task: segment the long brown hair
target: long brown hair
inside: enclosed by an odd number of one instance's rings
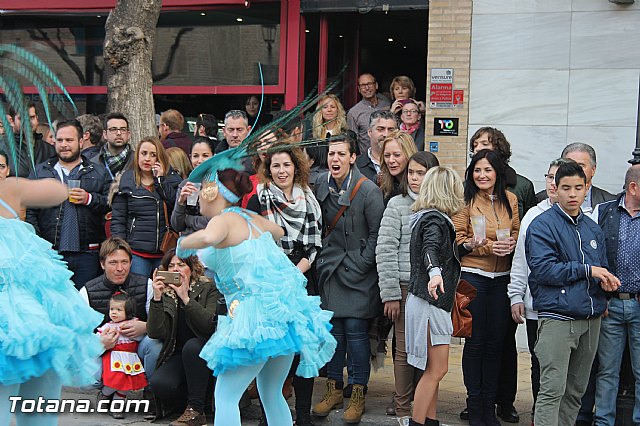
[[[154,136],[149,136],[144,138],[138,143],[136,147],[134,156],[134,160],[132,164],[136,186],[142,186],[142,178],[143,174],[140,168],[139,163],[139,157],[141,146],[146,142],[154,145],[156,148],[157,161],[161,163],[165,172],[168,173],[170,166],[169,160],[165,150],[162,144],[158,138]]]

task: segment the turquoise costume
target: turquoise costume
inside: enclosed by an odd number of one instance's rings
[[[298,353],[302,356],[296,374],[303,377],[314,377],[318,375],[318,370],[332,358],[337,342],[330,333],[332,312],[320,309],[320,297],[308,296],[306,290],[306,278],[275,243],[271,234],[259,230],[245,211],[235,206],[224,210],[241,216],[248,222],[250,238],[235,246],[224,248],[209,247],[204,249],[202,258],[206,266],[215,272],[218,289],[223,293],[227,302],[228,316],[219,317],[217,330],[201,351],[200,356],[205,360],[216,376],[228,370],[262,363],[271,358]]]
[[[51,244],[36,235],[32,226],[19,220],[15,212],[7,203],[0,199],[0,204],[16,217],[11,219],[0,217],[0,386],[6,386],[24,383],[53,370],[61,380],[62,384],[75,385],[85,385],[95,382],[95,375],[98,370],[101,355],[104,350],[99,338],[94,333],[95,327],[99,326],[104,316],[90,308],[81,297],[70,279],[72,275],[58,253],[52,249]]]

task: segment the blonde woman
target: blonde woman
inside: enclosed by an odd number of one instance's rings
[[[317,107],[312,120],[312,134],[314,139],[321,139],[327,137],[327,134],[336,135],[343,133],[349,130],[346,119],[346,114],[343,106],[337,96],[332,94],[328,94],[323,96],[319,99]]]
[[[453,327],[451,319],[451,313],[461,269],[455,230],[451,217],[464,207],[463,188],[462,180],[453,169],[446,167],[432,167],[426,174],[421,185],[419,194],[411,209],[415,212],[412,218],[412,233],[410,245],[411,273],[406,304],[405,323],[407,362],[411,365],[424,371],[417,385],[414,397],[413,418],[409,420],[409,425],[419,426],[426,425],[439,425],[436,419],[437,397],[439,383],[448,371],[449,346]]]
[[[394,196],[400,194],[400,188],[403,176],[410,159],[417,151],[413,139],[409,134],[399,131],[393,131],[383,140],[381,149],[383,160],[381,164],[381,169],[379,177],[380,188],[383,193],[385,207],[390,199]]]
[[[181,180],[179,174],[170,167],[165,149],[157,137],[148,137],[141,140],[136,149],[131,168],[124,172],[119,182],[118,191],[114,197],[112,205],[112,218],[111,231],[112,235],[125,239],[131,247],[133,254],[130,272],[150,277],[151,271],[159,266],[163,254],[160,248],[166,229],[166,221],[170,218],[165,216],[163,203],[167,208],[167,214],[171,214],[175,201],[178,186]]]
[[[186,179],[190,173],[193,169],[192,165],[186,153],[181,149],[177,147],[169,147],[166,151],[169,163],[170,166],[180,175],[182,179]]]

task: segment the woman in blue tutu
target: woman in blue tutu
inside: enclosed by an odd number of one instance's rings
[[[11,420],[13,402],[23,400],[56,400],[60,398],[62,385],[86,385],[93,382],[103,348],[98,338],[92,331],[101,323],[103,316],[87,306],[70,280],[72,275],[58,253],[52,249],[51,244],[36,235],[32,226],[19,220],[16,212],[26,207],[46,208],[58,205],[68,197],[67,187],[53,179],[33,180],[11,178],[0,182],[0,426],[8,426]],[[15,403],[16,425],[57,425],[57,413],[20,413],[20,403]]]
[[[206,228],[178,240],[177,256],[185,257],[205,247],[202,258],[207,266],[215,272],[218,289],[224,294],[228,308],[228,316],[219,318],[217,331],[207,343],[200,354],[217,376],[215,395],[215,425],[236,426],[241,424],[238,403],[243,392],[255,377],[269,426],[292,425],[291,412],[281,392],[295,353],[300,353],[300,361],[296,374],[302,377],[315,377],[319,369],[331,359],[337,343],[330,333],[331,312],[320,309],[320,298],[307,295],[305,277],[275,243],[284,235],[283,229],[269,220],[235,206],[243,196],[253,190],[248,175],[230,168],[221,169],[217,164],[231,164],[234,153],[226,151],[205,162],[192,173],[189,180],[202,182],[200,197],[201,213],[212,218]]]

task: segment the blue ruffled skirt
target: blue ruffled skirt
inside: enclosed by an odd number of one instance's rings
[[[51,244],[36,235],[31,225],[17,220],[0,218],[0,385],[23,383],[52,369],[60,377],[63,384],[78,386],[94,382],[103,348],[94,330],[105,317],[89,307],[79,294],[70,279],[72,275],[58,253],[51,248]]]
[[[295,374],[302,377],[316,377],[320,368],[332,359],[336,346],[336,339],[330,334],[332,312],[320,309],[320,297],[307,295],[304,277],[282,252],[271,252],[268,266],[266,259],[260,255],[263,241],[272,238],[266,232],[261,238],[245,242],[259,260],[254,263],[265,267],[255,268],[250,264],[234,273],[233,281],[243,290],[234,294],[224,292],[224,283],[218,284],[225,295],[231,316],[219,316],[217,330],[203,348],[199,356],[205,360],[215,376],[241,366],[256,365],[275,357],[296,353],[300,353],[300,363]]]

